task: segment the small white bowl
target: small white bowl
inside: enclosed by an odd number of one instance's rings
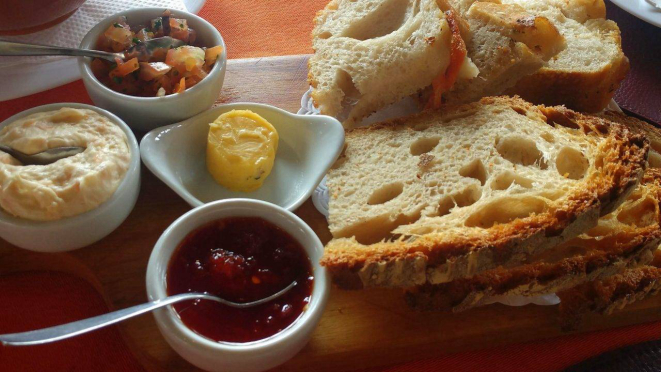
[[[314,279],[312,294],[307,310],[291,325],[279,333],[263,340],[247,343],[217,342],[206,338],[187,328],[171,306],[153,312],[159,329],[171,347],[185,359],[199,368],[210,371],[253,372],[267,370],[285,362],[301,350],[306,344],[319,321],[327,302],[330,286],[326,271],[319,263],[324,250],[320,240],[305,222],[290,212],[269,203],[246,199],[235,199],[215,202],[194,209],[185,214],[168,227],[158,240],[151,254],[147,268],[146,285],[149,301],[167,297],[166,278],[170,258],[179,244],[192,230],[216,220],[229,217],[260,217],[280,227],[298,241],[304,248],[312,263]]]
[[[296,115],[269,105],[253,103],[232,103],[218,106],[183,122],[154,130],[143,137],[140,146],[143,161],[152,172],[192,206],[196,207],[213,201],[231,198],[247,198],[267,201],[293,211],[308,198],[342,151],[344,140],[344,130],[340,122],[330,116],[312,115],[314,116]],[[218,116],[234,109],[243,109],[250,110],[262,116],[276,128],[280,139],[273,170],[260,189],[252,192],[234,192],[216,183],[206,168],[206,151],[209,126]]]
[[[222,53],[208,75],[199,83],[181,93],[160,97],[137,97],[116,92],[102,84],[94,75],[90,66],[92,58],[82,57],[78,61],[83,82],[93,102],[97,105],[114,113],[126,121],[132,129],[145,132],[160,126],[177,122],[191,117],[211,107],[219,96],[224,80],[227,56],[225,43],[221,35],[215,27],[203,19],[191,13],[183,11],[172,11],[174,17],[187,19],[189,26],[197,32],[197,39],[196,44],[208,47],[220,45],[224,48]],[[80,47],[86,49],[95,49],[99,37],[119,16],[126,16],[129,25],[145,24],[152,19],[160,16],[167,8],[135,8],[118,13],[104,19],[91,29],[82,40]]]
[[[25,249],[41,252],[59,252],[77,249],[95,243],[115,230],[126,218],[132,210],[136,202],[140,188],[140,157],[138,143],[130,128],[120,119],[108,111],[89,105],[77,103],[58,103],[35,107],[17,114],[0,123],[1,128],[19,119],[34,113],[57,110],[63,107],[68,107],[93,110],[108,118],[122,129],[126,135],[131,156],[128,170],[114,194],[106,201],[93,210],[75,216],[53,221],[33,221],[12,216],[0,209],[0,237],[12,244]]]

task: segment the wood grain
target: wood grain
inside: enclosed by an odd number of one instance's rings
[[[313,366],[315,371],[351,370],[392,364],[449,353],[540,339],[561,335],[555,307],[534,306],[512,307],[497,305],[480,308],[461,314],[416,312],[406,307],[400,290],[344,291],[333,289],[327,309],[311,341],[295,358],[278,368],[279,371],[300,371]],[[145,278],[146,266],[152,247],[164,229],[178,217],[190,209],[184,201],[143,167],[141,193],[135,208],[129,217],[117,230],[97,244],[69,253],[43,254],[24,251],[0,240],[0,274],[30,270],[52,270],[69,272],[84,278],[98,289],[113,310],[137,304],[146,301]],[[255,59],[233,60],[229,62],[225,84],[219,103],[247,101],[267,103],[295,112],[300,106],[300,96],[306,91],[307,55]],[[196,369],[179,357],[162,339],[152,316],[144,316],[119,325],[123,338],[148,371],[191,371]],[[594,316],[586,321],[580,332],[616,327],[661,319],[661,297],[657,297],[633,305],[609,317]],[[295,212],[315,230],[324,244],[330,239],[327,223],[308,200]]]

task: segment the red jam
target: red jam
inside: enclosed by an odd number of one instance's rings
[[[300,243],[280,228],[261,218],[238,217],[218,220],[191,232],[178,246],[169,263],[167,278],[167,295],[189,292],[206,292],[234,302],[249,302],[264,298],[281,290],[295,280],[298,284],[280,298],[252,308],[238,309],[208,300],[186,301],[173,305],[185,325],[201,335],[216,341],[235,342],[249,342],[263,339],[282,331],[295,321],[306,308],[310,300],[313,282],[312,267],[309,259]]]

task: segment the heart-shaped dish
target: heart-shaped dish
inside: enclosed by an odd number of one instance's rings
[[[151,171],[193,207],[217,200],[232,198],[250,198],[266,201],[280,206],[288,210],[294,210],[306,200],[341,153],[344,143],[344,130],[340,122],[329,116],[313,115],[297,115],[269,105],[254,103],[232,103],[215,107],[180,123],[158,128],[146,134],[140,144],[142,160]],[[273,125],[279,134],[279,143],[273,170],[260,189],[248,193],[231,191],[216,183],[206,168],[206,152],[209,124],[222,114],[233,110],[250,110],[260,115]]]

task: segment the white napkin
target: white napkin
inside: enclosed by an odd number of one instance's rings
[[[174,10],[186,10],[183,0],[87,0],[70,18],[55,26],[32,34],[16,36],[3,36],[2,39],[8,41],[60,46],[73,48],[78,47],[86,33],[101,20],[111,15],[127,9],[139,7],[162,7]],[[67,57],[0,57],[0,68],[15,65],[30,63],[45,63]],[[139,22],[144,20],[135,20]]]

